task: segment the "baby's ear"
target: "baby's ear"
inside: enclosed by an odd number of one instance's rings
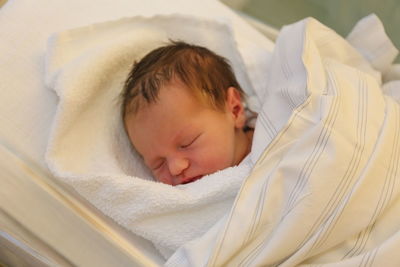
[[[229,87],[227,91],[226,105],[229,113],[233,117],[235,126],[237,128],[242,129],[245,125],[246,118],[245,113],[244,105],[243,105],[241,96],[238,90],[234,87]]]

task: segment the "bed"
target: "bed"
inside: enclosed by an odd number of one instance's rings
[[[6,264],[43,266],[50,265],[73,266],[218,266],[288,266],[320,264],[325,266],[398,266],[399,259],[395,251],[399,243],[398,200],[400,155],[398,109],[398,66],[390,65],[398,52],[384,35],[376,16],[368,17],[344,41],[314,19],[306,19],[284,30],[277,41],[277,49],[272,53],[277,32],[255,21],[244,19],[218,1],[147,1],[97,1],[95,6],[89,1],[9,1],[0,10],[0,34],[2,55],[0,68],[2,80],[0,115],[2,126],[0,131],[2,176],[0,194],[0,257]],[[135,227],[137,233],[128,227],[128,223],[103,202],[90,198],[90,192],[83,190],[85,182],[76,184],[76,173],[71,174],[61,168],[57,156],[49,147],[69,149],[54,122],[62,118],[64,107],[58,103],[66,95],[62,90],[64,76],[80,69],[73,65],[65,71],[61,68],[85,42],[65,44],[63,40],[83,40],[92,30],[126,23],[136,16],[153,19],[155,14],[157,23],[168,25],[168,17],[183,16],[181,21],[204,20],[199,28],[212,30],[214,20],[219,25],[230,25],[228,31],[214,32],[214,36],[226,36],[238,47],[232,58],[243,58],[242,66],[249,73],[247,79],[256,99],[269,99],[261,105],[256,105],[261,115],[251,155],[254,166],[243,183],[238,179],[238,195],[231,198],[231,211],[213,221],[213,226],[196,238],[169,251],[155,241],[158,234],[148,237]],[[380,35],[377,42],[365,42],[363,32],[368,25]],[[374,187],[383,187],[381,193],[374,196]],[[387,179],[373,180],[385,172]],[[355,215],[360,220],[349,227]],[[54,178],[54,174],[64,176],[65,180]],[[336,174],[324,175],[332,168]],[[207,41],[218,43],[216,37]],[[384,80],[384,94],[380,91]],[[339,84],[346,84],[347,92]],[[67,159],[76,154],[66,154]],[[327,178],[321,183],[321,175]],[[269,88],[265,92],[258,88]]]

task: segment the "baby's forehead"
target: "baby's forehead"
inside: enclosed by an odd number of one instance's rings
[[[186,84],[182,82],[176,83],[178,82],[171,82],[161,85],[157,96],[153,102],[148,102],[146,106],[143,107],[143,110],[148,110],[155,106],[159,105],[164,104],[164,100],[166,100],[168,104],[175,105],[183,105],[182,101],[193,101],[202,106],[206,109],[210,108],[214,109],[217,107],[213,104],[212,97],[206,94],[202,90],[195,86],[186,85]],[[182,95],[187,95],[191,98],[181,98]],[[169,106],[165,106],[166,109]]]
[[[177,87],[172,84],[168,84],[160,87],[157,96],[153,101],[147,101],[144,99],[137,104],[141,105],[136,109],[136,111],[126,115],[136,120],[139,119],[147,119],[148,115],[155,113],[159,114],[164,112],[166,116],[168,112],[174,111],[174,107],[178,105],[182,108],[186,107],[189,102],[193,102],[197,104],[202,105],[207,103],[205,99],[204,99],[198,94],[193,93],[193,90],[189,89],[190,88]]]
[[[149,126],[153,126],[146,123],[153,120],[155,115],[159,120],[161,115],[161,119],[171,120],[171,116],[167,116],[171,113],[176,114],[179,118],[182,113],[190,113],[191,109],[203,110],[210,109],[216,111],[223,111],[225,110],[216,106],[212,100],[211,96],[206,95],[199,89],[195,87],[191,87],[179,80],[174,80],[163,84],[158,89],[157,95],[153,101],[148,101],[142,97],[142,99],[133,104],[138,104],[139,106],[133,110],[135,112],[127,112],[125,118],[124,123],[127,123],[139,125],[144,124]]]

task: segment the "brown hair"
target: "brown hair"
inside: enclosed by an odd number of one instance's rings
[[[235,87],[243,98],[244,93],[236,79],[231,67],[226,59],[203,47],[181,42],[172,41],[171,44],[155,49],[142,58],[139,62],[135,62],[133,67],[125,83],[121,96],[122,105],[121,110],[123,120],[128,113],[137,113],[143,105],[156,102],[159,94],[160,87],[173,79],[177,78],[196,93],[200,93],[208,98],[213,107],[223,110],[226,98],[226,92],[229,87]]]

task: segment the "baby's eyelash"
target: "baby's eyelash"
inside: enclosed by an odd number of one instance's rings
[[[156,170],[160,168],[162,168],[160,167],[164,164],[164,160],[159,163],[159,164],[152,168],[152,170]]]
[[[200,136],[202,134],[197,135],[193,140],[191,140],[188,144],[182,145],[179,147],[181,148],[186,148],[193,144]]]

